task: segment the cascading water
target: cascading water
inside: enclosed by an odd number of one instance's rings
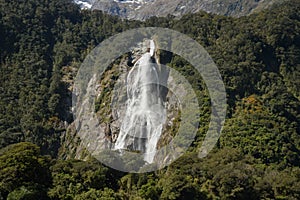
[[[154,60],[155,44],[153,40],[150,40],[150,50],[144,54],[141,57],[130,71],[127,77],[127,96],[128,96],[126,113],[122,123],[119,135],[115,144],[115,149],[126,149],[139,152],[144,153],[144,160],[149,163],[152,163],[156,152],[157,143],[161,135],[162,129],[166,119],[166,111],[163,104],[160,92],[160,82],[156,65]]]

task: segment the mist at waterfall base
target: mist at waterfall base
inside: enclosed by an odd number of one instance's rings
[[[160,92],[160,83],[156,61],[153,59],[155,47],[154,43],[151,39],[150,44],[150,48],[149,52],[144,53],[129,72],[127,78],[127,106],[126,113],[121,126],[119,135],[113,149],[118,149],[122,150],[124,149],[141,153],[144,153],[144,160],[148,163],[152,163],[155,157],[157,144],[162,132],[163,126],[166,120],[166,110]]]

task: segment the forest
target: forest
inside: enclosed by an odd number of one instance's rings
[[[105,14],[100,11],[82,10],[70,0],[0,0],[0,187],[0,199],[74,199],[78,200],[85,199],[126,199],[130,200],[167,199],[173,200],[178,199],[277,199],[296,200],[300,198],[300,1],[292,0],[287,2],[248,16],[237,18],[214,15],[203,12],[184,15],[180,20],[170,15],[165,18],[153,17],[144,21],[125,20]],[[186,153],[169,166],[154,172],[137,174],[121,172],[107,167],[92,157],[87,160],[77,160],[70,155],[65,159],[67,152],[62,136],[66,134],[65,123],[71,124],[73,120],[69,102],[70,97],[69,86],[64,79],[69,68],[78,69],[88,53],[105,39],[123,31],[140,27],[162,27],[172,29],[187,35],[195,40],[207,50],[220,70],[226,88],[228,105],[226,121],[221,137],[212,152],[205,158],[198,158],[197,154],[207,130],[210,113],[210,99],[198,73],[193,72],[191,66],[178,56],[174,55],[168,64],[183,74],[201,97],[201,108],[200,125],[195,140]]]

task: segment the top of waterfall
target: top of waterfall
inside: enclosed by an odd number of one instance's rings
[[[150,53],[151,57],[154,56],[155,49],[155,45],[154,40],[150,40]]]

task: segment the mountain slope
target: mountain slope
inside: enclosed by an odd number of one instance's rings
[[[153,16],[163,17],[170,14],[176,16],[181,16],[188,13],[194,13],[200,11],[205,11],[205,12],[223,15],[240,17],[241,16],[247,15],[255,11],[267,8],[274,3],[281,1],[277,0],[199,0],[188,0],[190,1],[182,0],[89,0],[77,1],[78,0],[74,1],[82,5],[83,7],[101,10],[109,14],[116,15],[120,16],[124,18],[133,19],[144,20]]]

